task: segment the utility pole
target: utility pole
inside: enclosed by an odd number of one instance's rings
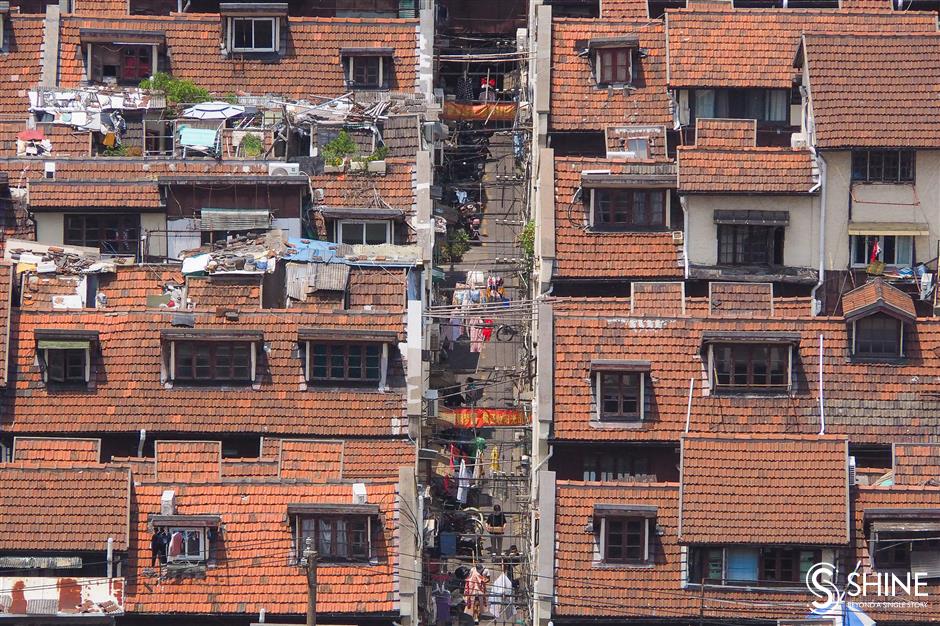
[[[312,538],[308,536],[305,540],[305,548],[303,554],[306,564],[306,571],[308,587],[308,602],[306,626],[316,626],[317,581],[317,576],[318,554],[312,547]]]

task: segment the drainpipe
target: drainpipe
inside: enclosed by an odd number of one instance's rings
[[[147,433],[146,429],[140,429],[138,450],[136,455],[139,457],[143,457],[143,453],[146,440]]]
[[[820,181],[818,185],[821,191],[820,198],[819,256],[818,279],[817,283],[813,288],[811,292],[812,306],[812,314],[815,316],[821,313],[821,303],[817,300],[816,295],[819,288],[823,285],[825,274],[825,246],[826,224],[827,202],[827,164],[823,155],[817,152],[815,148],[810,148],[813,155],[819,166],[820,174]]]
[[[109,537],[107,540],[107,578],[113,578],[113,549],[114,539]]]
[[[689,279],[689,259],[687,241],[689,226],[689,214],[687,206],[687,201],[686,196],[679,196],[681,206],[683,213],[683,251],[684,273],[685,279]]]
[[[824,360],[824,337],[822,333],[819,334],[819,367],[818,384],[820,427],[819,435],[824,435],[826,423],[825,422],[824,399],[824,378],[823,374]]]

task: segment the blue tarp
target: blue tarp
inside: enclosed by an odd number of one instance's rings
[[[297,251],[292,254],[284,255],[283,258],[289,261],[304,262],[328,262],[334,259],[337,243],[306,239],[290,238],[289,242]],[[337,258],[334,262],[346,263],[345,259]]]
[[[217,130],[210,129],[194,128],[187,126],[180,126],[179,130],[180,136],[180,145],[187,147],[202,147],[211,149],[215,148],[216,142]]]

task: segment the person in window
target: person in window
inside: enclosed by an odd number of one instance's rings
[[[154,567],[157,562],[164,564],[166,561],[167,546],[169,542],[169,536],[165,528],[161,528],[153,534],[151,541],[151,561],[150,566]]]
[[[481,89],[479,95],[479,100],[482,102],[495,102],[497,99],[495,90],[496,88],[496,79],[485,79],[481,79]]]
[[[486,521],[487,530],[490,536],[491,550],[493,557],[498,556],[502,554],[503,535],[504,535],[506,523],[506,516],[502,513],[500,504],[495,504],[491,514],[487,516]]]
[[[476,406],[482,398],[483,393],[483,389],[480,383],[471,377],[468,377],[465,384],[464,396],[467,403],[471,406]]]

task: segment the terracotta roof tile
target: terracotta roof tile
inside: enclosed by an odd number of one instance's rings
[[[718,119],[700,118],[696,120],[695,133],[695,146],[700,147],[756,147],[756,120],[732,119]]]
[[[280,474],[281,478],[323,483],[331,481],[337,481],[342,478],[343,460],[343,441],[326,441],[285,439],[281,441],[280,464]]]
[[[768,147],[754,148],[729,148],[725,149],[680,147],[678,151],[679,177],[679,193],[756,194],[806,194],[817,184],[812,157],[810,151]]]
[[[380,440],[357,440],[349,439],[344,442],[343,479],[377,478],[397,475],[399,468],[413,466],[416,452],[415,447],[406,441]]]
[[[41,69],[41,52],[43,44],[44,15],[23,15],[12,13],[4,19],[5,35],[5,45],[10,51],[0,55],[0,115],[16,115],[25,120],[28,115],[29,98],[27,92],[39,82]]]
[[[816,34],[804,36],[805,55],[809,62],[809,80],[817,146],[821,148],[852,147],[940,147],[940,119],[936,105],[936,86],[940,80],[940,35],[934,34],[888,34],[866,35]],[[911,49],[917,49],[916,59],[910,58]]]
[[[134,547],[130,555],[129,576],[139,581],[127,598],[126,611],[140,614],[256,614],[262,609],[277,615],[304,614],[307,604],[307,584],[303,569],[297,565],[292,522],[286,524],[288,504],[347,504],[352,502],[352,484],[317,485],[268,482],[264,483],[230,483],[181,485],[175,489],[176,513],[220,515],[224,528],[213,547],[219,567],[210,568],[199,578],[176,578],[160,581],[157,572],[150,568],[151,554],[147,518],[160,512],[160,499],[165,486],[160,484],[144,484],[136,487],[135,525],[131,534]],[[318,571],[318,611],[322,614],[390,614],[397,609],[397,587],[394,575],[398,546],[396,482],[367,483],[368,501],[379,506],[381,526],[372,539],[377,563],[340,565],[321,561]],[[232,585],[233,576],[240,582],[236,587]]]
[[[933,485],[940,481],[940,444],[934,443],[896,443],[894,447],[893,455],[894,483],[901,485],[917,485],[924,484],[931,480]]]
[[[80,310],[43,313],[22,311],[14,316],[13,331],[19,346],[15,364],[16,386],[6,398],[3,416],[4,428],[26,433],[125,432],[146,428],[151,432],[247,432],[315,436],[397,436],[405,418],[404,375],[397,349],[391,353],[388,382],[392,390],[305,388],[302,364],[297,355],[298,330],[303,327],[404,331],[402,314],[361,313],[317,314],[267,310],[241,315],[238,321],[226,321],[213,313],[195,313],[197,328],[261,330],[270,351],[262,356],[258,367],[260,382],[257,388],[165,387],[161,381],[161,330],[170,328],[172,312]],[[93,361],[93,393],[77,390],[49,390],[43,385],[35,357],[33,331],[38,328],[81,329],[93,328],[100,333],[100,356]],[[10,411],[15,407],[15,420]]]
[[[407,273],[393,268],[353,268],[350,272],[348,287],[348,303],[349,309],[356,310],[367,308],[380,311],[403,311],[405,306]]]
[[[648,4],[647,0],[601,0],[600,5],[600,18],[604,20],[640,21],[644,21],[649,18],[648,11]]]
[[[185,483],[216,482],[220,479],[221,471],[221,443],[217,441],[155,441],[155,466],[156,480],[167,483]]]
[[[120,311],[127,311],[131,310],[142,311],[147,309],[147,296],[155,296],[163,294],[165,285],[183,286],[183,277],[178,267],[161,264],[142,264],[130,266],[119,266],[116,272],[98,276],[98,292],[106,295],[107,303],[103,310]]]
[[[603,169],[616,173],[624,171],[626,164],[558,156],[555,160],[555,214],[556,276],[562,278],[680,278],[683,273],[681,241],[675,240],[671,232],[599,232],[586,230],[583,225],[587,223],[586,205],[591,194],[584,192],[581,202],[572,203],[572,197],[579,186],[582,170]]]
[[[129,470],[109,467],[55,468],[24,467],[13,464],[1,464],[0,469],[0,483],[4,484],[0,496],[0,549],[61,552],[65,546],[74,551],[106,552],[108,538],[114,538],[114,549],[122,551],[127,550],[130,498],[130,475]]]
[[[243,459],[239,458],[223,458],[221,466],[221,475],[223,480],[265,481],[269,481],[278,477],[278,463],[274,461],[263,460],[248,458]]]
[[[192,301],[197,311],[214,311],[220,308],[229,308],[255,310],[261,307],[261,279],[257,277],[205,277],[187,276],[186,281],[186,298]]]
[[[662,22],[620,22],[570,18],[553,19],[550,124],[552,130],[602,130],[609,125],[661,125],[672,126],[669,97],[666,89],[664,28]],[[625,35],[639,35],[639,47],[647,53],[640,61],[639,75],[634,88],[623,89],[598,88],[592,74],[592,66],[589,57],[580,55],[589,39]]]
[[[13,297],[13,285],[15,278],[13,266],[5,262],[0,262],[0,386],[6,386],[8,381],[11,323],[11,309]]]
[[[104,15],[128,15],[128,0],[73,0],[72,12],[77,15],[101,16]]]
[[[684,282],[633,282],[631,288],[631,315],[666,317],[678,316],[684,314]]]
[[[158,186],[153,183],[125,183],[94,181],[62,181],[41,179],[29,181],[29,204],[32,209],[60,210],[70,208],[124,208],[154,209],[162,207],[163,203]]]
[[[125,157],[104,157],[90,158],[67,157],[54,159],[56,164],[55,181],[110,181],[117,182],[156,181],[160,176],[175,175],[194,175],[267,174],[267,162],[234,160],[218,161],[214,159],[161,160]],[[0,173],[8,174],[10,187],[26,187],[29,180],[44,179],[44,162],[49,159],[25,158],[0,158]]]
[[[85,466],[97,464],[101,461],[100,455],[101,439],[62,438],[44,437],[15,437],[14,441],[13,462],[32,462],[57,466],[83,465]]]
[[[718,10],[691,7],[668,12],[667,19],[669,50],[669,84],[673,87],[740,87],[791,88],[794,75],[793,58],[803,32],[861,33],[866,32],[928,32],[937,30],[937,18],[934,12],[907,12],[828,10],[776,10],[754,9]]]
[[[709,282],[709,314],[718,317],[740,318],[747,317],[772,317],[774,308],[773,287],[772,283],[753,283]]]
[[[682,490],[680,517],[680,542],[697,544],[722,543],[763,544],[841,545],[849,542],[848,512],[849,498],[847,466],[848,444],[845,438],[804,437],[747,435],[740,437],[722,437],[686,436],[682,438]]]
[[[187,15],[175,14],[171,17],[128,16],[90,19],[66,16],[62,18],[60,38],[60,83],[67,87],[78,85],[84,75],[79,34],[80,28],[120,28],[147,31],[165,31],[171,73],[176,77],[190,79],[216,95],[242,91],[258,95],[273,93],[290,98],[337,97],[347,92],[339,50],[346,47],[390,47],[394,49],[392,91],[411,93],[415,91],[417,72],[417,19],[348,18],[289,18],[287,51],[276,61],[251,58],[223,58],[220,48],[222,21],[217,14]]]
[[[37,124],[37,128],[42,131],[52,145],[52,157],[66,156],[87,157],[90,151],[90,131],[79,131],[65,125],[43,124]],[[17,134],[22,131],[27,130],[26,118],[29,114],[24,111],[21,118],[5,120],[0,120],[0,156],[9,158],[16,157],[17,143]]]
[[[916,310],[911,296],[886,282],[879,277],[842,295],[842,305],[844,316],[848,318],[857,318],[869,312],[882,311],[912,320],[916,318]]]

